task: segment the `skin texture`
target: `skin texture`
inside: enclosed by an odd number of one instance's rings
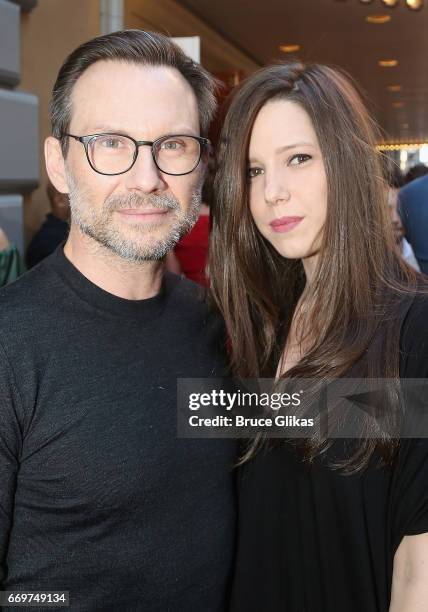
[[[390,612],[427,612],[428,608],[428,533],[417,535],[405,536],[401,542],[394,557],[394,566]]]
[[[62,155],[59,141],[50,136],[45,143],[46,166],[50,179],[57,190],[70,195],[71,217],[71,231],[63,252],[81,272],[94,283],[115,295],[129,299],[141,299],[155,295],[159,290],[163,269],[162,258],[184,231],[188,231],[197,217],[200,199],[199,194],[204,172],[203,162],[191,174],[183,176],[171,176],[161,173],[154,164],[149,147],[140,147],[138,157],[133,167],[125,175],[105,176],[97,173],[89,166],[82,144],[71,138],[66,160]],[[122,133],[136,139],[153,141],[161,136],[179,133],[199,136],[199,118],[196,98],[190,86],[177,70],[165,67],[150,67],[115,61],[99,61],[86,70],[76,82],[72,95],[72,114],[69,132],[78,136],[104,132]]]
[[[249,148],[250,209],[255,223],[260,232],[282,256],[292,259],[302,259],[308,280],[312,277],[318,255],[321,236],[327,213],[327,183],[322,155],[316,135],[310,119],[306,112],[295,102],[283,100],[269,102],[261,109],[254,123]],[[295,216],[304,217],[298,226],[286,233],[275,233],[269,224],[273,220],[285,216]]]

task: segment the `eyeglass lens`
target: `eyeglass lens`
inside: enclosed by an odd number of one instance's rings
[[[125,136],[117,135],[99,135],[93,137],[88,144],[88,153],[92,166],[98,171],[105,174],[113,174],[125,172],[132,166],[137,153],[137,146],[132,140]],[[200,154],[200,144],[198,140],[189,136],[173,136],[161,140],[155,144],[154,153],[157,165],[162,172],[173,174],[184,174],[192,171],[199,162]]]

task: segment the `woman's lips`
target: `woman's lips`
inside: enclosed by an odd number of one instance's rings
[[[293,216],[286,216],[278,219],[274,219],[270,224],[273,231],[279,233],[285,233],[292,230],[295,227],[303,220],[303,217]]]

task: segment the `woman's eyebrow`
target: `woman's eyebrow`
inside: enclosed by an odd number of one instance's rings
[[[280,147],[275,150],[275,153],[280,153],[290,149],[302,146],[307,146],[314,147],[314,144],[309,142],[301,141],[302,142],[291,143],[293,144],[285,145]]]
[[[314,148],[316,148],[314,144],[309,142],[301,141],[302,142],[298,142],[287,145],[284,145],[274,150],[275,154],[279,154],[285,151],[302,146],[308,146]],[[248,160],[249,163],[254,163],[258,161],[256,157],[249,157]]]

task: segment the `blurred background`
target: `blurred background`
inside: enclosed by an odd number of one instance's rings
[[[22,255],[50,213],[57,225],[66,223],[66,205],[48,189],[43,160],[43,140],[50,132],[48,107],[51,90],[60,65],[69,52],[82,42],[97,35],[124,28],[138,28],[159,31],[177,39],[185,51],[225,83],[220,99],[246,76],[258,68],[276,59],[295,58],[332,64],[346,69],[357,82],[382,130],[378,146],[394,160],[404,174],[414,171],[418,176],[428,170],[428,0],[262,0],[70,0],[0,0],[0,228]]]

